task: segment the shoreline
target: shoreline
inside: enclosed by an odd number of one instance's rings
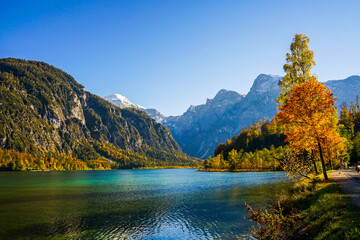
[[[132,170],[141,170],[158,169],[198,169],[198,167],[181,166],[168,166],[164,167],[147,167],[135,168],[130,169]],[[114,170],[124,170],[122,169],[111,169]]]
[[[0,172],[56,172],[75,171],[103,171],[122,170],[145,170],[164,169],[198,169],[198,167],[180,166],[165,166],[163,167],[148,167],[132,168],[128,168],[110,169],[87,169],[69,170],[40,170],[36,169],[32,170],[0,170]]]
[[[258,168],[252,169],[216,169],[210,168],[212,169],[197,169],[198,172],[275,172],[280,170],[268,169],[262,169]]]

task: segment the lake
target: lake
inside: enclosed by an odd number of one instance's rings
[[[193,169],[158,169],[151,170],[78,171],[60,172],[0,172],[0,239],[236,239],[249,239],[249,227],[251,223],[243,218],[249,215],[244,206],[244,201],[255,207],[265,206],[273,201],[276,194],[290,184],[283,172],[248,172],[244,173],[216,172],[197,172]]]

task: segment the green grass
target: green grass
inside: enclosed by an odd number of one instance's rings
[[[283,239],[284,235],[288,239],[329,239],[334,240],[339,239],[343,240],[348,239],[360,239],[360,208],[352,203],[349,195],[345,194],[341,189],[338,183],[332,180],[327,181],[320,179],[314,183],[306,179],[294,184],[292,188],[284,190],[282,194],[278,196],[278,201],[272,208],[271,214],[266,214],[260,211],[254,213],[260,215],[264,221],[263,224],[257,225],[259,227],[252,234],[259,239]],[[272,234],[273,229],[279,230],[277,234]],[[281,205],[281,210],[278,209]]]
[[[294,208],[298,219],[300,219],[297,229],[294,230],[296,240],[301,235],[300,239],[305,237],[309,239],[360,239],[360,208],[352,203],[349,195],[345,194],[341,189],[338,183],[332,180],[321,180],[317,182],[311,182],[307,180],[303,180],[279,197],[280,204],[284,210],[284,214],[290,214]]]
[[[352,204],[349,195],[344,193],[336,182],[331,180],[329,181],[322,181],[315,186],[314,192],[305,198],[303,204],[307,202],[309,203],[309,207],[301,212],[303,219],[302,227],[306,227],[306,232],[315,239],[360,239],[360,209],[356,205]]]

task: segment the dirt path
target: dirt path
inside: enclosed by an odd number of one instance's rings
[[[345,193],[349,194],[351,196],[353,203],[354,203],[360,207],[360,173],[359,173],[353,169],[343,169],[345,170],[340,170],[334,171],[328,174],[332,177],[332,178],[340,184]]]

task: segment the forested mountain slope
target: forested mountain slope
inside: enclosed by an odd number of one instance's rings
[[[96,159],[111,159],[120,167],[135,167],[161,165],[190,165],[194,163],[182,151],[167,128],[157,123],[143,112],[135,109],[122,109],[87,91],[68,74],[46,63],[7,58],[8,59],[0,59],[0,148],[5,149],[12,149],[19,152],[34,154],[45,154],[49,152],[72,157],[85,161]]]

